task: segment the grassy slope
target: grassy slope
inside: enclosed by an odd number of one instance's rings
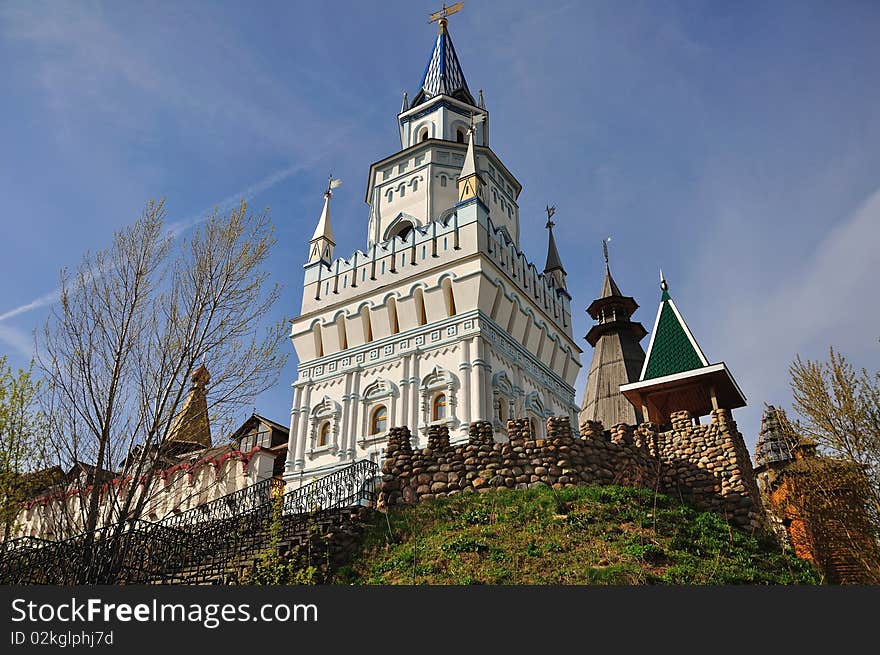
[[[731,527],[716,514],[699,512],[670,498],[647,490],[619,487],[575,487],[555,492],[548,488],[529,490],[502,490],[481,494],[464,494],[392,510],[386,516],[380,515],[367,535],[362,552],[337,575],[337,582],[375,584],[620,584],[814,584],[818,580],[810,566],[792,555],[783,553],[774,544]]]

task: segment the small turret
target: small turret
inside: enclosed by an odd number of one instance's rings
[[[458,184],[458,202],[462,203],[471,199],[476,198],[488,207],[486,184],[479,172],[474,147],[474,135],[477,125],[482,122],[483,115],[476,115],[468,133],[468,145],[462,169],[459,175]]]
[[[191,377],[192,385],[180,411],[174,418],[171,425],[164,445],[170,452],[183,453],[212,446],[211,435],[207,404],[207,386],[210,380],[210,374],[205,366],[201,365],[193,373]]]
[[[448,20],[444,15],[438,19],[438,33],[435,44],[426,64],[419,91],[415,95],[410,107],[415,107],[439,95],[446,95],[476,107],[475,102],[469,90],[460,64],[447,28]]]
[[[341,184],[341,180],[335,179],[331,176],[328,183],[328,187],[324,194],[324,205],[317,226],[310,242],[308,260],[307,265],[319,262],[323,262],[329,265],[332,259],[335,246],[330,220],[330,200],[332,196],[332,190]]]
[[[547,228],[549,233],[548,252],[544,271],[545,275],[549,274],[553,279],[557,290],[566,291],[566,272],[562,264],[555,241],[553,230],[555,224],[552,220],[552,217],[555,213],[555,206],[547,206],[546,210],[548,215],[548,220],[545,227]]]
[[[620,390],[636,408],[641,408],[643,419],[665,425],[674,411],[688,411],[692,417],[699,417],[721,408],[729,410],[745,406],[746,400],[725,363],[710,364],[671,297],[668,284],[661,270],[660,279],[661,299],[639,381],[621,386]]]
[[[607,241],[602,241],[605,260],[605,275],[600,295],[586,310],[595,322],[585,337],[594,350],[583,398],[579,422],[590,421],[601,421],[607,429],[619,423],[638,424],[644,420],[640,407],[633,406],[619,391],[619,387],[638,380],[644,362],[645,354],[639,342],[646,336],[647,332],[640,322],[632,321],[631,316],[639,306],[634,299],[623,294],[611,275],[609,262]]]

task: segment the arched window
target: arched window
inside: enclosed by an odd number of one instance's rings
[[[418,325],[424,325],[427,323],[426,312],[424,302],[424,296],[421,288],[417,288],[414,292],[415,304],[416,308]]]
[[[539,437],[537,419],[533,416],[529,418],[531,432],[533,437]]]
[[[442,187],[446,187],[447,185],[447,177],[444,175],[440,175],[440,186]]]
[[[447,401],[445,393],[439,393],[434,398],[432,405],[432,420],[435,421],[443,420],[446,416],[446,407]]]
[[[383,405],[378,405],[373,411],[371,417],[371,435],[378,434],[387,431],[388,419],[387,408]]]
[[[465,134],[464,130],[459,128],[456,132],[456,141],[459,143],[465,143]]]
[[[421,142],[427,140],[428,136],[428,129],[429,128],[425,127],[420,131],[418,141]]]
[[[317,442],[317,447],[324,447],[328,445],[329,441],[330,433],[331,429],[331,425],[330,421],[325,421],[321,426],[319,432]]]
[[[389,235],[389,238],[393,238],[398,237],[405,240],[409,237],[413,229],[413,223],[409,221],[401,221],[397,226],[393,233]]]
[[[451,279],[447,278],[443,280],[442,285],[443,294],[446,307],[447,315],[449,317],[456,315],[456,309]]]

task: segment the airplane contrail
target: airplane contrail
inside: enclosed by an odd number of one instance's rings
[[[165,229],[165,233],[174,237],[197,224],[208,219],[215,209],[222,211],[230,208],[239,202],[242,198],[248,200],[265,191],[304,169],[312,165],[312,161],[292,165],[276,171],[251,185],[239,192],[228,196],[210,207],[188,218],[169,223]],[[0,315],[0,322],[30,311],[53,304],[60,298],[60,286],[38,297],[27,303],[6,312]]]
[[[353,123],[339,130],[324,144],[324,148],[319,150],[319,154],[299,163],[277,170],[242,190],[225,198],[199,213],[189,218],[169,223],[165,229],[166,234],[175,237],[184,231],[205,220],[211,215],[215,208],[220,211],[229,209],[243,199],[248,200],[276,185],[282,181],[303,170],[311,168],[327,155],[329,146],[336,144],[354,130],[357,124]],[[21,314],[55,303],[60,297],[60,286],[48,292],[25,304],[4,313],[0,315],[0,322]],[[4,335],[0,332],[0,341]],[[375,109],[369,113],[375,113]]]
[[[57,288],[27,303],[0,315],[0,322],[4,321],[10,318],[29,311],[57,302],[60,296],[60,288]]]

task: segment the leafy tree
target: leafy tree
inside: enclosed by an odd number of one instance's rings
[[[27,474],[41,459],[41,438],[45,436],[45,421],[36,406],[36,397],[40,387],[39,381],[33,379],[31,370],[18,370],[16,374],[8,365],[6,355],[0,358],[0,525],[3,544],[14,534],[15,520],[21,509],[21,504],[36,487],[47,482],[46,476],[34,473]]]
[[[880,373],[856,369],[843,355],[830,348],[828,361],[803,360],[797,356],[790,369],[794,408],[801,418],[790,429],[796,435],[795,440],[812,440],[827,457],[802,459],[791,468],[791,473],[798,476],[799,497],[791,500],[802,505],[797,513],[814,517],[811,528],[812,538],[818,541],[841,540],[847,545],[845,557],[860,564],[873,583],[880,583],[880,474]]]
[[[875,513],[880,514],[880,372],[870,373],[866,369],[856,370],[843,355],[830,348],[828,361],[804,361],[798,356],[790,368],[794,407],[802,419],[797,424],[798,432],[816,441],[821,450],[832,456],[861,466],[865,473],[864,493]]]

